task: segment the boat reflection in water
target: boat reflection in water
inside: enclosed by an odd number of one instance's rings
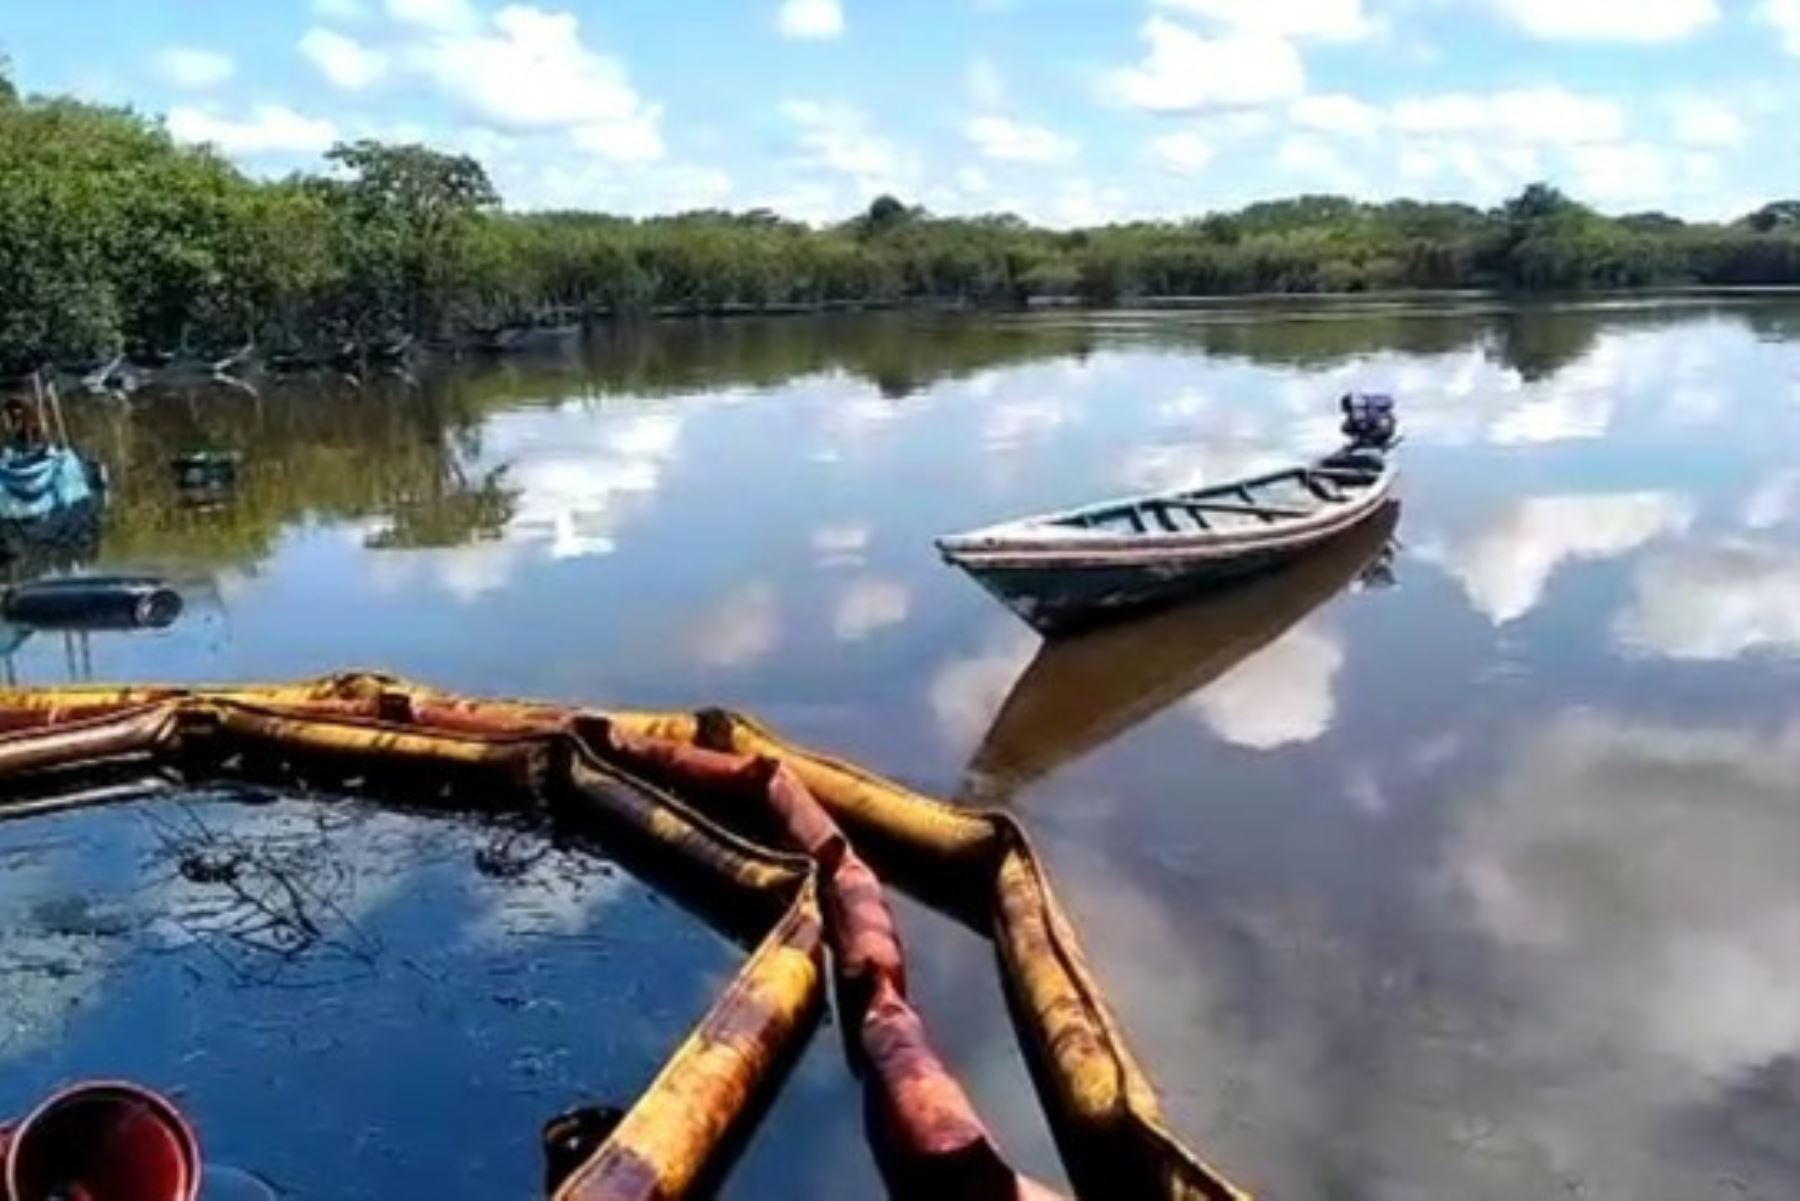
[[[1371,519],[1283,569],[1223,587],[1192,602],[1133,621],[1045,641],[1013,685],[968,766],[961,792],[965,800],[985,804],[1003,804],[1017,791],[1115,739],[1162,710],[1205,687],[1272,642],[1360,577],[1385,582],[1401,505],[1391,501]]]

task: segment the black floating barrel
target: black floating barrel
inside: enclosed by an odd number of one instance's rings
[[[161,580],[139,577],[82,576],[33,581],[8,588],[0,595],[0,614],[12,623],[43,629],[120,629],[169,627],[179,616],[183,607],[181,596]]]
[[[200,450],[178,454],[171,459],[171,466],[177,486],[183,490],[222,491],[235,487],[240,475],[241,457],[237,452]]]

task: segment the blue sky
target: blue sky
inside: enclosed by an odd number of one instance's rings
[[[333,139],[369,136],[421,141],[479,156],[514,207],[577,206],[641,213],[705,206],[768,206],[811,221],[844,217],[884,190],[944,212],[1009,210],[1056,225],[1187,214],[1303,191],[1452,198],[1488,204],[1541,177],[1609,211],[1656,207],[1694,217],[1731,216],[1800,189],[1792,170],[1800,145],[1800,0],[533,0],[259,0],[0,0],[0,44],[27,90],[69,92],[165,114],[176,137],[213,143],[255,172],[312,164]]]

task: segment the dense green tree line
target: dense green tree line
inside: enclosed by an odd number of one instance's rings
[[[478,162],[417,147],[361,143],[335,147],[322,171],[270,182],[249,178],[212,150],[178,147],[155,118],[61,98],[20,98],[0,76],[0,369],[95,360],[122,351],[217,353],[250,340],[267,349],[374,345],[406,335],[448,339],[510,323],[666,312],[727,312],[892,304],[1015,305],[1051,297],[1100,305],[1163,297],[1467,287],[1549,291],[1687,284],[1726,285],[1800,283],[1800,202],[1774,203],[1730,225],[1690,224],[1656,213],[1607,218],[1539,184],[1497,209],[1403,201],[1372,205],[1334,196],[1303,196],[1177,222],[1142,222],[1071,231],[1042,230],[1012,216],[943,219],[884,196],[859,217],[821,230],[767,212],[698,212],[639,221],[586,212],[506,213]]]

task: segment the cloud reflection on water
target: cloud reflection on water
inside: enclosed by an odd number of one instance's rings
[[[864,560],[872,535],[872,527],[867,521],[845,521],[819,526],[812,531],[809,540],[816,559],[821,566],[857,566]]]
[[[1314,620],[1297,626],[1188,699],[1184,706],[1223,740],[1260,751],[1315,740],[1330,729],[1336,710],[1334,682],[1345,661],[1345,652],[1337,635]]]
[[[875,577],[863,577],[853,581],[842,590],[837,602],[833,619],[833,633],[839,641],[851,642],[860,641],[881,630],[904,622],[911,611],[911,591],[903,584],[894,580]]]
[[[1421,558],[1441,564],[1460,584],[1473,606],[1497,626],[1520,619],[1536,606],[1558,568],[1567,562],[1617,557],[1642,547],[1657,537],[1685,529],[1692,520],[1692,505],[1684,498],[1668,492],[1635,492],[1531,496],[1511,503],[1478,529],[1420,549]]]
[[[941,738],[959,754],[967,754],[979,741],[1018,678],[1032,658],[1039,640],[1023,626],[1010,622],[988,634],[977,652],[952,659],[940,665],[929,680],[927,701]]]
[[[501,591],[535,558],[566,559],[613,553],[623,524],[652,505],[679,453],[684,419],[677,411],[652,410],[617,416],[575,403],[551,409],[529,409],[495,414],[484,427],[482,462],[500,466],[511,509],[496,537],[471,536],[462,544],[382,549],[366,559],[365,571],[376,591],[389,596],[426,582],[464,603]],[[392,523],[377,520],[352,527],[358,539],[377,537]]]
[[[694,659],[704,667],[727,669],[746,668],[764,659],[776,646],[780,637],[780,623],[776,591],[771,583],[763,580],[753,580],[735,588],[719,600],[692,628],[692,642]]]
[[[1742,1086],[1800,1054],[1800,901],[1791,867],[1800,855],[1800,820],[1792,787],[1800,775],[1800,723],[1776,732],[1648,725],[1592,713],[1572,713],[1532,735],[1496,794],[1466,810],[1454,834],[1446,866],[1452,885],[1470,901],[1475,923],[1498,947],[1512,1015],[1502,1052],[1512,1074],[1536,1080],[1535,1097],[1515,1115],[1601,1196],[1714,1196],[1721,1172],[1741,1180],[1740,1196],[1791,1196],[1800,1184],[1800,1157],[1770,1165],[1729,1142],[1734,1120],[1718,1123],[1725,1136],[1704,1147],[1671,1145],[1666,1133],[1677,1120],[1757,1105]],[[1785,1100],[1787,1123],[1800,1115],[1800,1093]]]
[[[1728,660],[1759,650],[1800,651],[1800,552],[1790,546],[1732,538],[1715,542],[1684,544],[1646,557],[1636,568],[1634,600],[1614,622],[1613,633],[1627,648],[1677,659]]]
[[[1291,1201],[1579,1196],[1606,1199],[1796,1196],[1800,1173],[1791,1140],[1752,1133],[1793,1129],[1800,1093],[1800,894],[1791,871],[1800,849],[1792,781],[1800,778],[1800,722],[1773,731],[1660,727],[1609,714],[1573,712],[1527,728],[1502,751],[1503,775],[1493,784],[1486,754],[1463,751],[1422,778],[1387,769],[1384,788],[1415,794],[1424,778],[1433,804],[1400,806],[1368,834],[1320,832],[1346,856],[1373,856],[1366,870],[1310,872],[1296,846],[1254,866],[1236,863],[1236,815],[1211,839],[1142,841],[1157,832],[1124,817],[1154,800],[1083,787],[1042,836],[1088,947],[1137,1047],[1165,1084],[1177,1126],[1246,1186]]]

